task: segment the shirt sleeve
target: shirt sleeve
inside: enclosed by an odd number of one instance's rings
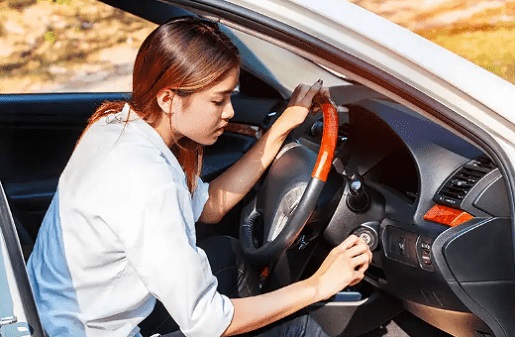
[[[193,208],[194,202],[185,188],[172,182],[148,197],[141,212],[131,212],[130,226],[119,230],[119,236],[124,242],[128,259],[145,285],[154,296],[162,302],[175,321],[179,324],[181,331],[188,337],[205,337],[220,336],[230,324],[235,309],[229,298],[217,292],[217,280],[212,273],[208,260],[204,251],[196,247],[194,224],[197,214]]]
[[[209,183],[203,182],[201,178],[197,176],[197,187],[193,194],[192,201],[193,207],[194,222],[197,222],[200,217],[206,203],[209,197]]]

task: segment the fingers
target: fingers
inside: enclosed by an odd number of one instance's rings
[[[355,244],[349,248],[349,252],[352,256],[356,256],[362,254],[366,254],[369,258],[370,262],[372,258],[372,251],[371,253],[370,248],[361,238],[355,237],[357,238],[352,238],[352,242],[355,242]]]
[[[363,269],[363,271],[367,269],[372,260],[372,253],[369,248],[367,244],[361,239],[354,235],[350,235],[347,239],[343,241],[340,245],[335,248],[342,253],[346,254],[351,260],[350,262],[352,267],[357,270]]]
[[[294,90],[290,98],[290,105],[295,101],[297,101],[303,86],[304,86],[303,84],[299,84]]]
[[[342,249],[347,250],[355,246],[362,247],[360,248],[355,248],[357,251],[362,252],[361,250],[366,250],[370,255],[371,257],[371,253],[367,244],[360,238],[353,234],[346,238],[339,246],[336,247],[340,247]]]
[[[312,105],[312,101],[314,96],[322,89],[323,81],[319,79],[319,80],[309,87],[308,91],[306,92],[304,96],[299,103],[303,106],[308,107]]]
[[[338,258],[338,256],[345,256],[349,261],[349,267],[353,270],[358,270],[363,267],[367,269],[372,259],[372,253],[369,248],[367,244],[361,239],[354,235],[351,235],[338,246],[333,249],[330,254]]]
[[[349,253],[351,257],[355,257],[364,254],[368,257],[369,257],[368,253],[370,252],[368,245],[367,245],[363,242],[358,241],[358,243],[348,249],[348,253]]]
[[[354,266],[353,279],[349,284],[349,286],[353,286],[359,283],[364,278],[365,274],[365,272],[368,268],[371,261],[371,253],[369,249],[367,254],[367,252],[365,252],[352,258],[351,263]]]
[[[351,235],[339,245],[332,249],[331,251],[315,274],[311,278],[319,288],[320,295],[324,298],[331,296],[336,292],[350,285],[354,285],[358,283],[364,278],[364,274],[368,267],[371,261],[372,254],[369,248],[363,240],[354,235]]]
[[[363,279],[365,275],[365,272],[370,264],[366,263],[365,264],[361,264],[354,272],[354,278],[349,284],[349,286],[353,286],[359,283]]]
[[[329,97],[331,96],[330,93],[329,88],[327,87],[322,87],[320,91],[320,93],[321,93]]]
[[[355,235],[352,234],[343,241],[338,247],[346,250],[355,245],[359,242],[360,239]]]
[[[301,106],[308,108],[311,106],[313,97],[319,92],[328,93],[328,89],[323,89],[323,80],[319,80],[310,86],[304,84],[300,84],[295,88],[289,103],[290,106],[296,105]]]
[[[370,263],[370,258],[368,254],[365,252],[363,253],[353,257],[351,261],[352,264],[355,268],[357,270],[362,266],[368,267],[369,261]]]

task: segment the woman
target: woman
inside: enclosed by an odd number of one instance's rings
[[[346,286],[360,281],[372,255],[363,241],[353,236],[334,249],[312,277],[267,294],[231,299],[217,291],[218,282],[212,273],[205,252],[196,245],[194,222],[216,223],[247,193],[274,158],[287,134],[305,119],[313,96],[322,89],[321,80],[310,87],[303,85],[296,88],[289,106],[268,131],[238,162],[208,185],[199,179],[202,160],[202,146],[213,144],[221,134],[234,113],[230,97],[238,83],[240,62],[237,50],[215,23],[193,18],[179,18],[158,27],[142,44],[134,66],[132,97],[129,102],[108,102],[103,104],[92,117],[60,178],[58,189],[42,224],[34,250],[28,263],[29,274],[43,325],[50,336],[140,336],[138,325],[152,310],[158,298],[186,336],[227,336],[253,331],[289,315],[310,304],[329,297]],[[308,320],[307,329],[319,329]]]

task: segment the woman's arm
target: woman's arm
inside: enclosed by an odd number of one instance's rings
[[[207,223],[216,223],[249,192],[275,157],[289,132],[304,121],[309,111],[314,95],[320,91],[326,91],[323,87],[320,79],[311,86],[299,85],[294,91],[288,107],[272,126],[245,155],[226,171],[210,183],[209,190],[209,197],[199,221]]]
[[[231,323],[222,336],[229,336],[255,330],[285,317],[311,304],[328,298],[347,286],[356,284],[362,279],[372,257],[371,253],[367,245],[360,239],[353,235],[332,250],[316,273],[308,279],[298,282],[269,293],[245,298],[232,299],[234,306],[234,315]]]

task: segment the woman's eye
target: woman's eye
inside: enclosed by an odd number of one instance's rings
[[[216,106],[220,106],[224,105],[225,101],[223,100],[221,101],[213,101],[213,102]]]

